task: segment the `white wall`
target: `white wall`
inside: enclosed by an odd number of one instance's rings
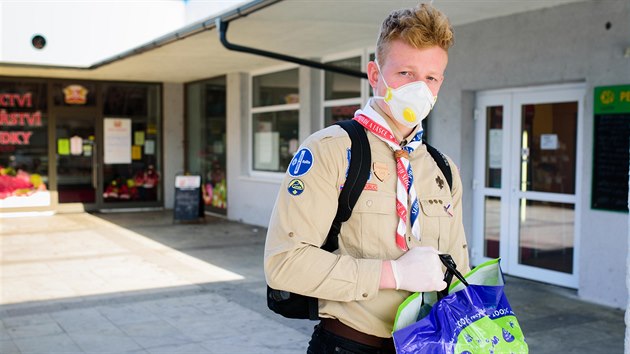
[[[184,109],[185,105],[184,100],[184,88],[183,84],[165,83],[163,85],[163,146],[164,200],[164,207],[171,209],[174,207],[174,189],[175,175],[184,171]]]
[[[251,117],[249,105],[251,92],[249,75],[234,73],[227,76],[227,134],[228,138],[227,163],[228,218],[256,225],[267,226],[282,181],[285,173],[265,174],[251,173],[251,132],[250,123]],[[299,89],[302,99],[300,103],[299,118],[299,137],[300,143],[313,132],[313,123],[314,119],[321,120],[319,103],[321,74],[319,70],[304,67],[300,67]]]
[[[228,218],[250,224],[267,226],[281,180],[281,176],[274,178],[263,178],[250,176],[251,156],[251,138],[249,105],[251,92],[249,75],[241,73],[232,73],[227,75],[227,179]]]
[[[87,66],[139,45],[143,44],[185,25],[185,5],[183,1],[108,1],[87,0],[83,1],[0,1],[0,61],[71,66]],[[36,33],[45,37],[47,42],[45,48],[38,50],[32,47],[31,40]]]
[[[626,239],[628,232],[628,214],[593,210],[590,207],[591,193],[593,130],[593,88],[598,86],[630,83],[630,60],[622,55],[630,32],[630,1],[607,1],[605,7],[599,2],[589,1],[479,22],[455,28],[456,43],[449,54],[450,60],[445,84],[442,89],[439,102],[429,122],[432,144],[452,157],[461,170],[464,186],[464,222],[468,236],[472,231],[472,188],[474,153],[485,153],[474,150],[474,135],[473,112],[476,92],[489,89],[510,88],[585,81],[587,87],[584,124],[578,128],[583,142],[582,185],[577,187],[581,213],[575,217],[581,219],[580,253],[576,255],[579,265],[579,296],[586,300],[617,307],[625,307],[627,295],[623,279],[625,279]],[[249,80],[247,74],[229,74],[228,79],[228,218],[266,227],[279,188],[280,178],[258,178],[250,175],[251,156],[249,114]],[[312,89],[320,86],[314,75],[308,75],[308,69],[301,69],[300,90],[303,99],[300,113],[300,138],[309,133],[302,128],[313,127],[320,103]],[[606,29],[606,22],[611,22],[612,28]]]
[[[582,179],[582,185],[577,187],[578,197],[582,207],[581,215],[575,215],[581,220],[580,253],[575,255],[579,260],[579,296],[586,300],[618,307],[625,307],[627,294],[624,283],[626,251],[628,229],[627,214],[593,210],[590,208],[592,175],[593,125],[593,87],[630,83],[630,59],[623,56],[630,31],[630,1],[593,2],[589,1],[455,27],[455,45],[450,51],[447,78],[440,94],[440,100],[430,123],[433,143],[452,157],[461,169],[465,188],[464,197],[465,211],[472,208],[472,183],[474,154],[485,152],[474,150],[472,111],[474,107],[474,91],[574,82],[585,82],[587,87],[584,124],[578,128],[583,142]],[[472,228],[472,212],[464,212],[465,229],[470,236]],[[609,30],[605,29],[607,21],[612,24]]]

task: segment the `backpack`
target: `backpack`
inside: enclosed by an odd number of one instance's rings
[[[347,132],[351,140],[351,157],[346,180],[338,200],[338,208],[325,242],[321,249],[331,252],[338,248],[338,237],[342,223],[348,220],[369,176],[371,161],[371,154],[369,142],[364,127],[354,120],[346,120],[335,123]],[[286,291],[277,290],[267,286],[267,304],[269,309],[276,313],[288,318],[318,320],[318,299]],[[428,151],[446,178],[449,188],[452,189],[452,173],[447,159],[440,152],[425,142]]]

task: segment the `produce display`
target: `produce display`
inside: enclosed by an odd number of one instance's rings
[[[159,180],[159,174],[154,170],[153,166],[150,166],[146,171],[142,170],[137,172],[132,178],[117,178],[109,182],[105,187],[103,194],[103,198],[110,200],[143,200],[147,199],[146,190],[152,190],[157,187]]]
[[[46,191],[47,189],[40,174],[31,174],[20,169],[16,170],[11,167],[6,167],[0,166],[0,199],[5,199],[11,196],[28,196],[38,191]]]

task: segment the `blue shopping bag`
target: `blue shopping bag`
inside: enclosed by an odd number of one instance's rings
[[[393,337],[397,353],[401,354],[422,353],[445,353],[466,354],[487,353],[491,354],[506,353],[528,353],[528,348],[518,321],[503,291],[504,287],[503,277],[500,269],[499,260],[493,260],[477,267],[464,277],[469,285],[465,285],[461,282],[456,282],[449,288],[448,295],[431,305],[436,298],[417,293],[411,296],[399,308],[394,328]]]

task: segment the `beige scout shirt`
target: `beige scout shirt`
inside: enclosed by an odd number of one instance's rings
[[[348,166],[347,155],[351,145],[351,140],[342,128],[335,125],[314,133],[302,145],[296,156],[306,147],[313,155],[309,166],[287,171],[299,176],[287,174],[281,186],[271,218],[266,241],[264,259],[267,282],[272,287],[319,298],[319,316],[336,318],[345,324],[365,333],[381,337],[390,337],[397,308],[412,293],[390,289],[379,290],[381,260],[398,259],[403,253],[395,244],[395,232],[398,222],[396,211],[396,170],[394,154],[387,144],[368,132],[372,158],[371,174],[349,220],[342,225],[339,240],[339,248],[334,254],[318,249],[324,242],[336,212],[338,197]],[[407,243],[409,247],[431,246],[443,253],[450,253],[463,274],[469,270],[467,247],[462,221],[462,184],[457,168],[452,168],[453,188],[450,192],[445,178],[423,144],[410,157],[415,185],[421,208],[420,220],[421,238],[418,242],[411,234],[408,221]],[[369,115],[378,113],[368,105],[363,112]],[[444,208],[450,204],[452,217]]]

